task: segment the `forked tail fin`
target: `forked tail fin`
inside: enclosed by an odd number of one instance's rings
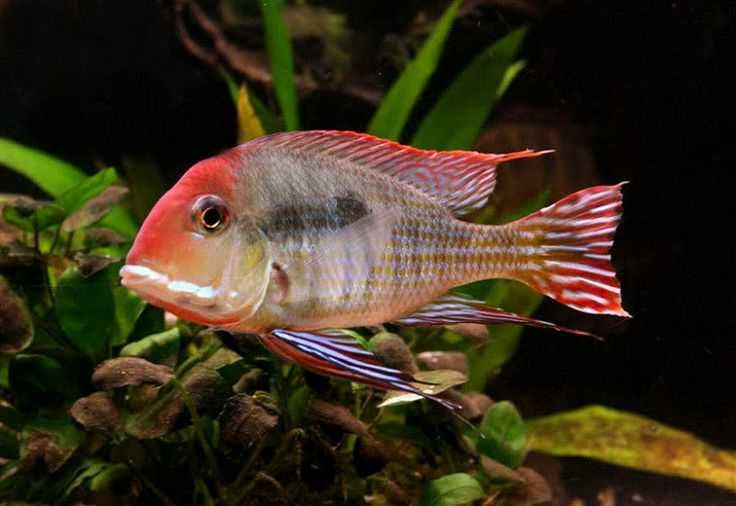
[[[614,186],[600,186],[588,188],[567,196],[558,202],[509,225],[520,232],[519,239],[522,244],[533,246],[524,268],[514,273],[513,277],[564,304],[578,310],[590,313],[630,316],[622,307],[620,288],[611,260],[610,252],[615,232],[620,220],[622,209],[622,183]]]

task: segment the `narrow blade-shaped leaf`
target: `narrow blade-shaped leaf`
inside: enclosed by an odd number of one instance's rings
[[[460,0],[454,0],[437,23],[434,29],[417,54],[415,58],[404,70],[386,95],[372,119],[367,129],[369,133],[387,139],[398,140],[414,106],[436,68],[442,53],[448,35],[455,19]]]
[[[0,163],[31,180],[48,194],[56,197],[78,184],[85,178],[84,172],[80,169],[69,163],[54,157],[40,150],[26,146],[6,138],[0,138]]]
[[[238,142],[243,143],[264,135],[265,131],[251,103],[250,96],[245,85],[241,85],[239,90],[236,104],[237,108],[238,130]]]
[[[285,120],[287,130],[299,130],[299,121],[297,96],[294,78],[294,66],[291,45],[288,31],[282,15],[282,0],[259,0],[265,28],[266,48],[269,59],[274,89]]]
[[[523,67],[523,62],[513,62],[526,32],[525,27],[510,33],[479,54],[447,89],[421,123],[411,143],[416,147],[428,149],[459,150],[471,148],[490,113],[503,95],[513,79]]]
[[[600,406],[590,406],[581,409],[556,414],[528,421],[527,426],[530,436],[530,449],[554,455],[592,458],[613,464],[656,473],[682,477],[709,483],[736,492],[736,452],[713,447],[689,433],[668,426],[645,417]]]

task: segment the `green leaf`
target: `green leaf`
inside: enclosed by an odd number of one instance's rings
[[[59,279],[55,292],[55,313],[64,332],[75,347],[81,352],[97,363],[107,356],[110,344],[115,337],[116,309],[109,274],[111,270],[117,270],[117,263],[85,278],[76,267],[68,268]]]
[[[287,28],[282,16],[282,0],[260,0],[261,11],[263,17],[266,41],[266,50],[268,55],[275,93],[285,119],[287,130],[299,130],[299,121],[297,96],[294,78],[294,67],[290,40]]]
[[[114,169],[109,168],[100,171],[93,175],[82,179],[71,188],[57,196],[56,203],[69,214],[78,210],[88,201],[101,193],[119,179]]]
[[[404,70],[388,92],[368,125],[367,131],[372,134],[387,139],[398,140],[413,108],[438,64],[448,35],[455,19],[460,0],[454,0],[437,23],[432,32],[419,51],[415,58]]]
[[[113,346],[119,346],[124,344],[134,328],[138,319],[144,310],[146,303],[133,292],[122,286],[117,286],[112,289],[115,311],[115,326],[109,343]]]
[[[18,173],[23,175],[31,180],[48,194],[56,197],[78,184],[85,178],[84,172],[73,165],[52,156],[40,150],[28,147],[6,138],[0,138],[0,164],[4,165]]]
[[[469,348],[467,352],[470,377],[467,386],[468,390],[483,391],[489,379],[497,374],[501,367],[512,358],[518,347],[524,327],[516,325],[493,325],[490,330],[490,340],[480,348]],[[490,306],[499,306],[508,311],[523,315],[528,315],[533,313],[541,303],[543,299],[542,295],[517,282],[505,280],[494,280],[487,284],[486,301]]]
[[[54,204],[49,202],[40,202],[22,197],[7,203],[2,210],[2,219],[7,223],[28,232],[32,232],[35,230],[42,231],[50,227],[61,223],[66,216],[65,210]]]
[[[517,409],[511,402],[501,401],[490,406],[484,416],[479,427],[480,433],[476,440],[476,445],[479,452],[511,468],[516,468],[523,462],[527,449],[526,427]]]
[[[446,90],[420,124],[411,144],[417,148],[448,150],[463,150],[471,148],[490,113],[503,95],[513,79],[523,67],[523,62],[513,62],[526,32],[525,27],[510,33],[479,54],[462,72]]]
[[[601,406],[589,406],[574,411],[564,412],[528,421],[527,425],[530,436],[530,449],[554,455],[592,458],[609,463],[635,469],[696,480],[718,486],[736,492],[736,452],[721,449],[708,444],[689,433],[666,425],[649,418]]]
[[[424,485],[419,503],[420,506],[456,506],[465,505],[484,497],[484,493],[482,487],[476,479],[469,475],[464,473],[456,473],[431,481]]]
[[[119,356],[130,356],[141,357],[155,363],[160,363],[170,357],[178,355],[181,339],[181,335],[179,329],[175,327],[166,331],[148,336],[138,341],[132,342],[128,344],[120,350]]]
[[[64,364],[55,358],[47,355],[38,354],[20,353],[10,361],[8,371],[8,381],[14,393],[20,397],[23,402],[30,403],[34,405],[38,404],[39,399],[55,403],[65,399],[76,399],[80,394],[80,389],[67,367],[77,364],[68,363]]]

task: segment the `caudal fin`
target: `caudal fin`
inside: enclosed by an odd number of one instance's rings
[[[537,290],[572,308],[589,313],[631,316],[622,308],[620,288],[611,260],[610,252],[615,232],[620,220],[622,209],[622,183],[614,186],[600,186],[588,188],[567,196],[558,202],[509,225],[522,232],[519,239],[523,243],[531,242],[533,252],[526,267],[513,276]]]

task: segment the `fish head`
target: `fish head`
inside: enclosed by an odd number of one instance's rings
[[[137,293],[140,297],[185,319],[203,324],[225,327],[247,319],[257,310],[265,294],[269,277],[270,262],[267,242],[247,210],[238,204],[236,192],[239,158],[231,152],[195,164],[154,206],[142,225],[126,258],[126,263],[120,272],[122,284]]]

